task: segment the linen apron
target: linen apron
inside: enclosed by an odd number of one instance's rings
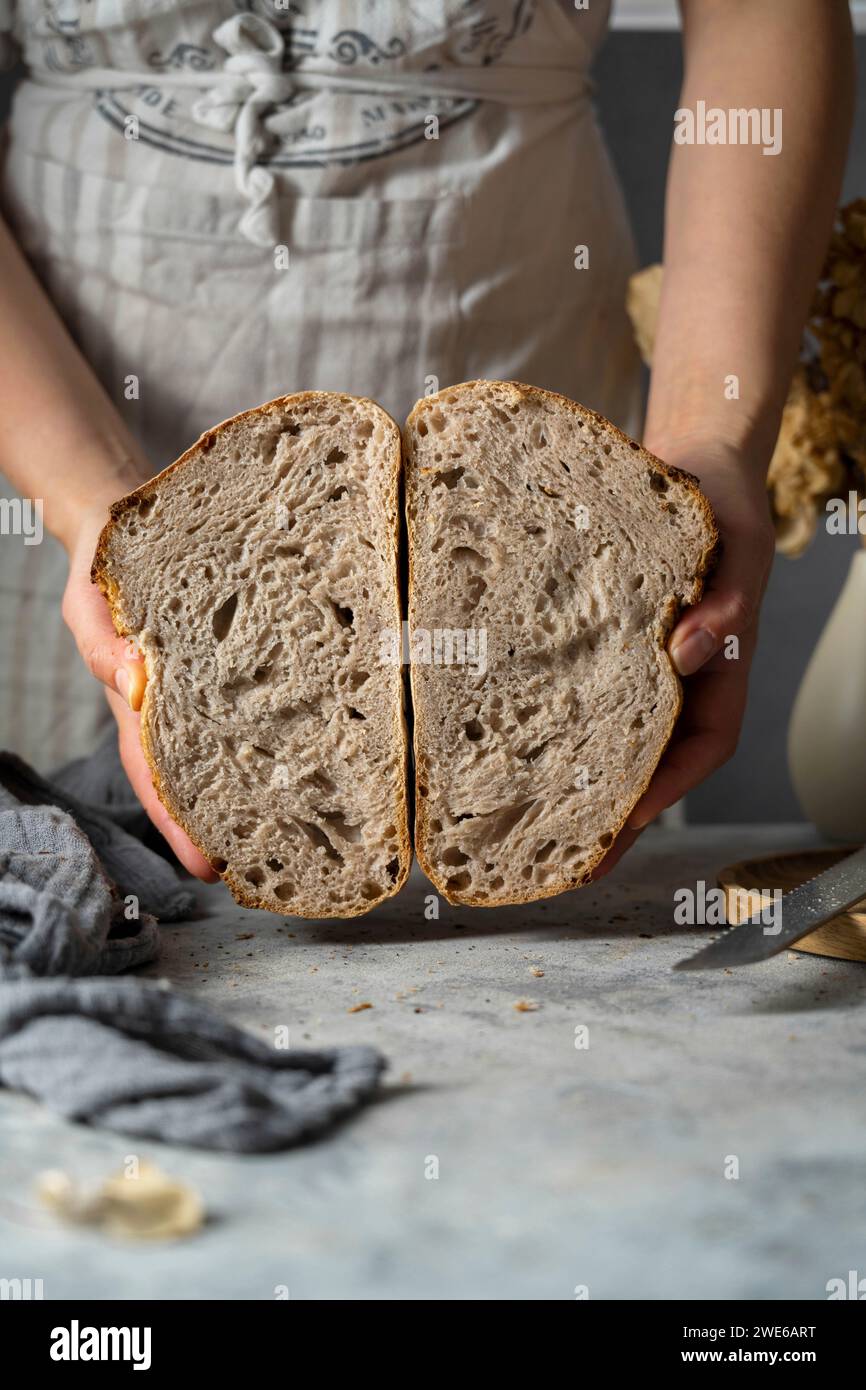
[[[515,378],[562,392],[604,413],[631,434],[639,430],[640,372],[623,304],[635,258],[623,203],[592,109],[588,68],[608,20],[609,0],[581,9],[565,0],[114,0],[0,0],[0,30],[7,60],[22,58],[27,74],[16,90],[3,173],[2,210],[78,344],[144,449],[155,474],[209,427],[242,409],[302,389],[330,389],[373,397],[401,422],[419,395],[474,377]],[[10,747],[44,769],[91,749],[108,717],[101,689],[85,670],[59,614],[66,557],[51,536],[35,546],[5,534],[0,539],[0,621],[5,656],[0,688],[0,746]],[[3,478],[0,495],[17,495]]]

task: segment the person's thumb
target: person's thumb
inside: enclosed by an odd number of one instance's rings
[[[739,642],[747,643],[753,638],[772,559],[772,542],[768,543],[763,532],[728,535],[720,561],[699,604],[687,610],[671,635],[668,651],[680,676],[692,675],[729,644],[732,655],[739,655]]]

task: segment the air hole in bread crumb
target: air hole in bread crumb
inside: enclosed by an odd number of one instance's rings
[[[396,882],[399,870],[399,861],[397,858],[393,858],[386,866],[386,875],[388,876],[392,883]]]
[[[366,900],[371,901],[384,895],[384,891],[377,883],[370,881],[366,881],[361,886],[360,892],[362,897]]]
[[[486,569],[490,563],[490,559],[471,547],[465,545],[453,548],[449,557],[457,564],[471,565]]]
[[[471,876],[469,872],[465,871],[447,879],[446,884],[447,888],[459,891],[469,887],[471,884]]]
[[[469,741],[476,741],[482,738],[484,734],[484,728],[477,719],[471,719],[465,723],[464,728],[465,735]]]
[[[341,485],[332,493],[328,496],[328,501],[339,501],[344,496],[348,495],[348,487]]]
[[[650,485],[653,490],[659,493],[664,493],[668,491],[669,484],[667,479],[660,472],[651,472],[649,476]]]
[[[334,599],[328,598],[338,623],[343,628],[349,629],[353,627],[354,621],[354,614],[351,608],[339,605]]]
[[[504,886],[504,879],[499,875],[490,880],[489,886],[492,891],[497,891]]]
[[[347,706],[349,718],[355,720],[365,721],[366,716],[360,712],[356,707]]]
[[[450,846],[441,853],[441,862],[449,866],[459,867],[469,862],[469,856],[464,853],[456,846]]]
[[[339,810],[327,812],[317,810],[317,814],[325,821],[333,826],[339,836],[350,843],[358,843],[361,839],[361,822],[355,823],[349,823],[346,819],[343,812]]]
[[[487,582],[479,575],[475,574],[469,578],[466,584],[466,602],[469,608],[476,608],[487,589]]]
[[[433,482],[433,486],[435,487],[441,484],[450,490],[453,489],[464,475],[465,470],[461,465],[452,469],[444,470],[436,473]]]
[[[234,619],[238,602],[238,594],[234,593],[227,598],[214,613],[212,619],[212,629],[217,641],[222,642],[227,637]]]
[[[288,882],[282,882],[274,887],[273,892],[275,897],[282,901],[289,901],[295,894],[295,888],[293,884]]]
[[[246,871],[244,875],[245,880],[255,886],[260,886],[264,880],[264,874],[261,868],[256,866]]]
[[[427,427],[423,420],[419,420],[417,424],[417,431],[420,436],[425,437],[428,432]]]
[[[238,839],[245,839],[249,837],[254,827],[250,824],[245,823],[241,823],[232,827],[232,832]]]
[[[329,453],[323,462],[327,465],[340,463],[345,461],[347,457],[346,453],[338,447],[334,447]]]
[[[517,720],[521,725],[538,713],[541,707],[538,703],[524,707],[517,711]]]
[[[547,860],[557,844],[556,840],[551,839],[538,849],[534,857],[534,863],[542,863]]]
[[[429,424],[435,432],[440,433],[444,431],[446,422],[440,410],[436,409],[428,413]]]
[[[612,832],[606,832],[600,836],[598,841],[599,845],[605,848],[609,847],[612,843],[614,837]]]
[[[631,582],[631,588],[635,591],[639,590],[643,585],[645,581],[645,577],[643,574],[639,574],[634,576]]]
[[[211,867],[219,874],[224,873],[228,866],[227,861],[221,858],[215,858],[210,860]]]
[[[326,858],[341,865],[345,862],[343,857],[335,848],[328,837],[320,827],[311,822],[297,821],[300,827],[314,846],[323,850]]]
[[[284,863],[280,860],[274,857],[271,857],[266,860],[267,867],[274,872],[280,872],[284,867]]]

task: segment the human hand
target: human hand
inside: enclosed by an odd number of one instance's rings
[[[70,569],[62,604],[63,616],[75,639],[81,657],[92,674],[105,685],[108,702],[117,723],[120,757],[130,782],[146,813],[188,871],[204,881],[215,881],[218,876],[184,831],[174,821],[157,796],[140,741],[140,711],[146,683],[145,668],[133,644],[116,634],[106,598],[91,581],[90,572],[98,536],[107,518],[107,506],[97,506],[82,517],[68,546]]]
[[[594,881],[606,875],[654,818],[725,763],[735,752],[745,709],[749,674],[757,639],[759,612],[773,559],[774,536],[761,469],[731,453],[719,449],[676,451],[654,441],[652,450],[670,464],[696,475],[714,510],[721,540],[721,552],[715,572],[708,578],[701,602],[684,612],[670,636],[667,648],[678,674],[684,678],[683,707],[672,738],[647,789],[609,851],[592,875]],[[729,644],[727,638],[736,636],[737,644]],[[725,654],[730,645],[736,654]]]

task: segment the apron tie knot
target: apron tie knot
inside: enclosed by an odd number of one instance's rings
[[[275,180],[272,173],[256,163],[267,147],[260,121],[268,107],[289,100],[296,90],[290,74],[283,71],[284,43],[281,33],[271,21],[257,15],[245,14],[226,19],[214,32],[214,40],[228,53],[220,79],[193,104],[192,113],[196,121],[224,133],[235,132],[234,170],[237,187],[248,205],[239,225],[242,235],[257,245],[274,246],[278,236],[278,219],[274,196]]]

